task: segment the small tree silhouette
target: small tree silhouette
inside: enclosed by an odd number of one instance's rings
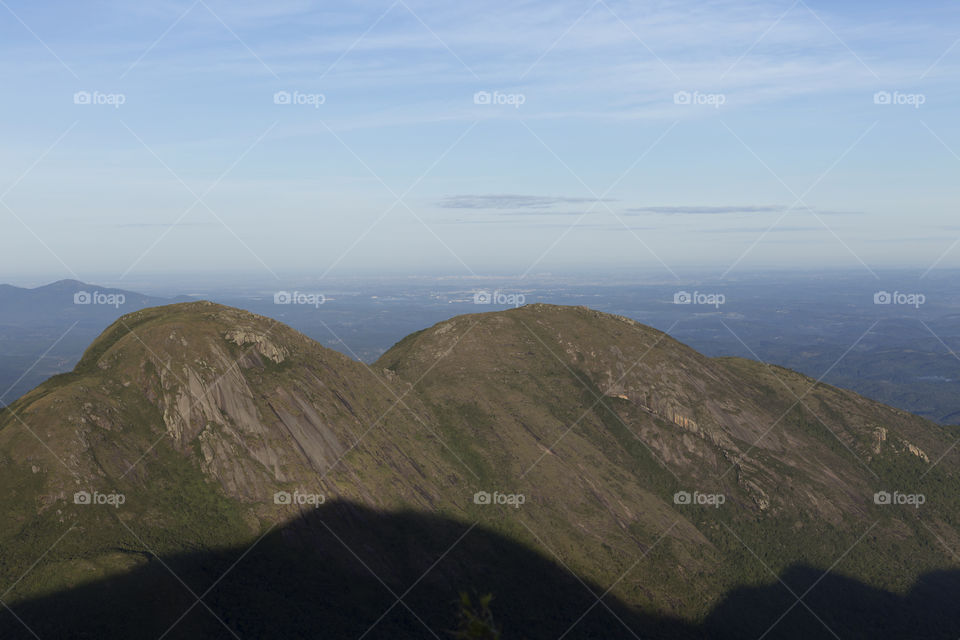
[[[458,616],[459,628],[451,634],[459,640],[497,640],[501,639],[501,633],[494,622],[490,604],[493,598],[492,594],[481,595],[475,604],[466,592],[461,591]]]

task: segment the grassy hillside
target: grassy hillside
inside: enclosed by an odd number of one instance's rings
[[[207,302],[148,309],[121,318],[91,345],[73,373],[53,378],[0,414],[0,504],[10,516],[0,527],[0,578],[14,586],[4,601],[25,604],[73,588],[148,570],[155,557],[218,557],[336,500],[379,512],[427,514],[469,527],[476,525],[587,580],[645,621],[683,620],[684,630],[717,623],[731,597],[777,603],[763,586],[798,567],[827,571],[890,597],[909,598],[921,576],[951,566],[950,549],[960,548],[960,506],[953,436],[947,429],[781,368],[740,359],[708,359],[653,328],[584,308],[533,305],[505,312],[457,317],[406,337],[371,367],[349,359],[272,320]],[[363,558],[372,572],[387,577],[404,572],[395,554],[411,544],[409,533],[396,537],[396,545]],[[74,504],[76,491],[122,497],[122,504]],[[327,531],[315,525],[294,536],[308,548],[318,548]],[[877,492],[890,492],[892,504],[876,504]],[[454,570],[447,585],[454,600],[458,586]]]

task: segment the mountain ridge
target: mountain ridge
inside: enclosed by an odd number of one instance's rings
[[[921,573],[945,566],[935,540],[958,541],[955,462],[948,430],[792,372],[741,359],[709,359],[660,332],[630,320],[582,308],[532,305],[508,311],[458,316],[406,337],[370,366],[328,349],[275,320],[207,302],[193,302],[141,310],[120,318],[90,345],[74,372],[57,377],[21,398],[0,416],[0,474],[14,518],[0,532],[24,558],[68,527],[86,530],[85,544],[62,542],[50,559],[51,569],[17,587],[20,598],[57,587],[56,571],[74,580],[86,571],[105,577],[121,572],[109,548],[147,546],[155,556],[235,542],[300,516],[306,505],[276,504],[274,494],[317,495],[388,512],[407,509],[489,526],[513,541],[546,552],[639,611],[703,621],[726,592],[798,563],[828,568],[850,544],[867,535],[870,549],[853,545],[838,570],[878,588],[907,591]],[[925,481],[930,487],[922,510],[876,505],[874,492],[907,489]],[[127,501],[112,514],[68,502],[77,490],[122,493]],[[524,496],[522,507],[475,503],[477,493]],[[724,496],[717,506],[676,503],[683,494]],[[135,538],[116,519],[132,529],[151,521]],[[642,574],[631,574],[640,557],[646,565]],[[899,555],[904,543],[913,550],[909,560]],[[943,465],[930,463],[946,451]]]

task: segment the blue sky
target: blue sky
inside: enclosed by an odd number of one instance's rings
[[[833,266],[873,272],[902,265],[917,271],[960,266],[958,71],[960,67],[960,6],[955,3],[849,2],[538,2],[438,3],[407,0],[323,4],[303,2],[0,2],[0,68],[5,96],[0,105],[0,272],[9,280],[30,276],[123,280],[149,273],[255,272],[270,279],[293,273],[320,275],[365,271],[519,275],[591,268],[631,268],[666,278],[695,266],[718,276],[767,267]]]

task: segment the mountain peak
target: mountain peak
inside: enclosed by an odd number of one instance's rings
[[[103,366],[104,359],[128,346],[136,355],[129,364],[137,365],[137,358],[150,360],[163,353],[166,361],[182,364],[195,360],[206,351],[223,347],[228,342],[239,347],[253,343],[255,352],[276,362],[280,354],[291,347],[282,348],[277,346],[281,342],[310,346],[316,349],[329,351],[283,323],[248,311],[203,300],[142,309],[123,315],[107,328],[89,347],[77,366],[76,371],[90,370],[95,366]]]
[[[80,288],[89,288],[91,285],[75,279],[62,279],[51,283],[34,288],[35,291],[40,290],[54,291],[59,290],[65,291]]]

